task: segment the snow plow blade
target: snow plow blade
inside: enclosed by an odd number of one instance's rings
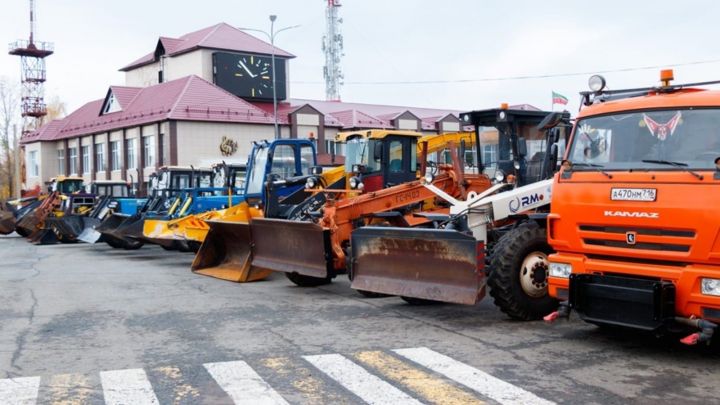
[[[79,235],[77,236],[77,240],[87,243],[93,244],[99,241],[102,236],[102,234],[96,230],[101,224],[100,220],[96,218],[83,217],[83,228]]]
[[[364,227],[354,230],[351,237],[352,255],[352,288],[365,291],[444,302],[473,305],[483,297],[486,283],[483,267],[484,263],[484,245],[473,237],[453,230],[435,229],[417,229],[386,227]]]
[[[260,268],[287,273],[296,273],[306,276],[325,278],[332,272],[332,257],[330,245],[330,231],[315,223],[302,221],[292,221],[281,219],[258,218],[250,221],[250,230],[253,239],[252,256],[252,265]]]
[[[269,276],[271,272],[267,270],[252,268],[251,263],[251,247],[252,238],[249,224],[244,222],[216,221],[206,221],[210,229],[194,259],[191,269],[195,273],[233,282],[248,282],[262,280]]]
[[[252,257],[252,266],[287,273],[296,273],[308,276],[324,278],[332,273],[332,258],[330,240],[330,231],[312,222],[259,218],[250,222],[251,233],[253,238]]]
[[[13,213],[9,211],[0,208],[0,234],[7,235],[14,232],[16,223],[15,222],[15,218]]]

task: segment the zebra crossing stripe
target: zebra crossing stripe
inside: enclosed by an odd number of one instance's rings
[[[222,389],[228,394],[235,404],[262,405],[289,404],[288,402],[267,384],[248,364],[243,361],[233,361],[229,362],[207,363],[203,365]]]
[[[449,378],[481,394],[502,404],[514,404],[554,405],[554,402],[543,399],[510,383],[504,381],[475,368],[427,348],[422,348],[399,349],[394,352],[412,361]]]
[[[125,370],[116,370],[100,372],[101,384],[102,384],[105,401],[107,405],[154,405],[159,403],[145,372],[143,369],[127,369]]]
[[[366,371],[365,369],[339,354],[327,354],[323,355],[304,356],[304,358],[314,366],[366,402],[372,405],[376,405],[421,404],[421,403],[388,383]]]
[[[23,377],[21,378],[0,379],[0,403],[4,405],[36,405],[40,382],[40,377]]]
[[[430,403],[449,405],[480,405],[484,402],[476,398],[474,394],[457,387],[443,378],[431,374],[420,369],[419,366],[411,365],[387,353],[380,351],[365,351],[357,353],[354,357],[364,364],[377,371],[382,377],[403,385],[413,392],[419,394],[423,399]]]

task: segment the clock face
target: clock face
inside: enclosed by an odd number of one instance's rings
[[[214,53],[215,84],[240,97],[253,99],[272,100],[273,96],[273,77],[271,57],[262,55],[218,53]],[[275,57],[275,77],[277,92],[277,100],[285,100],[285,59]]]

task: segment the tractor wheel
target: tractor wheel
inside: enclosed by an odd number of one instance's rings
[[[136,250],[141,248],[144,244],[145,243],[140,241],[134,240],[124,240],[122,246],[125,250]]]
[[[106,237],[108,238],[104,238],[105,242],[110,246],[116,249],[121,249],[124,247],[122,241],[117,239],[113,237]]]
[[[433,305],[444,304],[444,302],[440,301],[425,299],[405,296],[401,296],[400,298],[407,303],[414,306],[424,306]]]
[[[503,235],[494,247],[490,261],[490,272],[488,276],[488,285],[496,306],[512,318],[520,320],[533,320],[540,319],[557,308],[558,304],[557,300],[549,296],[547,290],[548,263],[547,256],[554,251],[547,243],[546,230],[534,222],[526,222]]]
[[[303,287],[314,287],[328,284],[332,282],[332,277],[328,276],[324,278],[319,277],[315,277],[303,275],[294,272],[292,273],[285,273],[286,277],[291,281],[298,286]]]
[[[31,234],[24,229],[26,228],[16,227],[15,230],[16,233],[25,238],[29,237],[30,235]]]

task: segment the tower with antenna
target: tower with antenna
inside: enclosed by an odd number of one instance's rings
[[[22,86],[21,107],[21,112],[23,119],[23,133],[27,133],[38,127],[43,117],[48,113],[44,99],[44,83],[46,79],[46,73],[45,58],[54,53],[54,44],[47,42],[35,41],[36,27],[36,15],[35,0],[29,0],[30,10],[30,33],[29,40],[19,40],[9,45],[9,54],[19,56],[21,60],[21,82]]]
[[[338,15],[338,10],[341,5],[339,0],[327,0],[326,19],[326,33],[323,39],[323,43],[322,48],[325,55],[324,78],[325,82],[326,100],[333,101],[340,101],[340,88],[343,83],[343,76],[340,64],[343,53],[343,38],[339,28],[342,20]]]

